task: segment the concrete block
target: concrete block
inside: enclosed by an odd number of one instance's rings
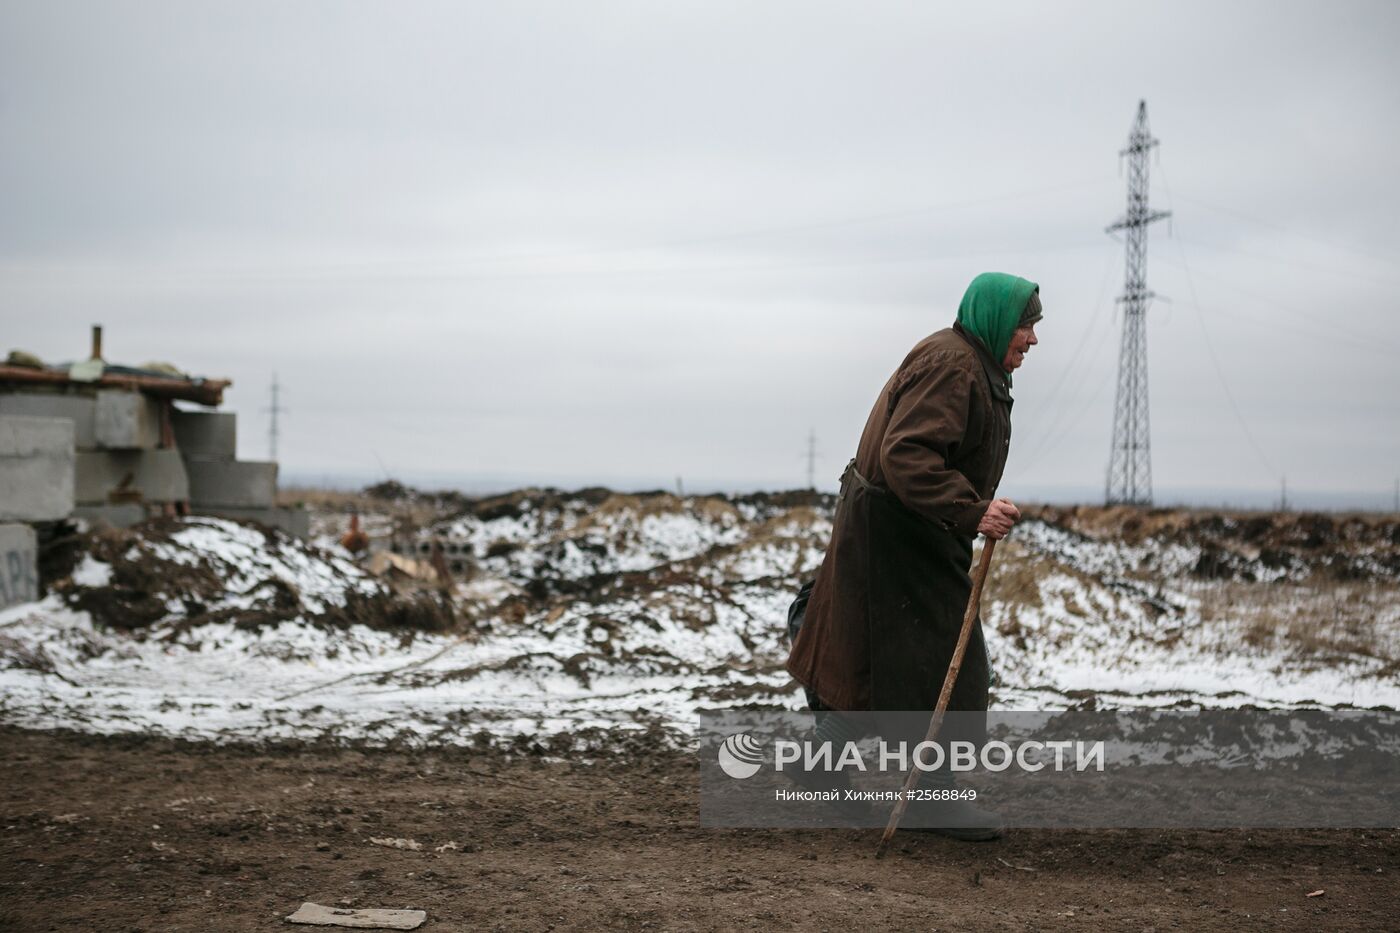
[[[288,507],[258,508],[239,508],[211,507],[195,509],[196,513],[237,520],[251,520],[280,530],[290,535],[302,538],[310,538],[310,511],[304,508]]]
[[[190,484],[190,501],[193,508],[199,510],[209,507],[250,508],[270,508],[276,503],[277,464],[272,462],[188,460],[187,465]]]
[[[74,507],[75,453],[73,448],[74,424],[69,419],[0,416],[0,521],[51,521],[65,518]]]
[[[63,418],[72,421],[74,426],[74,446],[78,448],[92,448],[96,446],[94,427],[96,399],[90,395],[43,392],[8,392],[0,395],[0,416],[10,415],[49,418]]]
[[[105,524],[114,528],[123,529],[139,523],[149,517],[148,507],[142,504],[128,503],[112,505],[80,505],[74,508],[71,518],[85,520],[91,525]]]
[[[97,447],[111,450],[152,449],[159,446],[161,437],[161,403],[139,392],[116,389],[98,390],[96,401],[94,431]]]
[[[188,459],[233,461],[236,457],[236,414],[229,412],[207,412],[175,410],[173,414],[173,426],[176,444],[183,456]]]
[[[75,500],[82,505],[103,505],[127,502],[176,502],[189,498],[190,484],[184,462],[176,449],[164,449],[129,451],[78,451],[76,457]]]
[[[37,540],[34,530],[26,524],[0,524],[0,609],[38,599]]]

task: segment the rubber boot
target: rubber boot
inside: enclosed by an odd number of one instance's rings
[[[925,773],[915,789],[932,793],[933,800],[914,799],[908,806],[904,821],[911,831],[930,832],[962,841],[978,842],[999,840],[1005,833],[1005,823],[996,812],[977,807],[974,802],[958,795],[968,793],[969,789],[958,787],[951,772],[945,769]]]
[[[844,819],[859,823],[871,819],[872,810],[867,802],[846,799],[846,794],[852,787],[849,774],[845,770],[835,771],[820,769],[808,771],[801,767],[801,762],[797,762],[784,772],[793,783],[804,789],[821,793],[835,792],[835,799],[825,801],[827,807]],[[846,725],[838,712],[821,710],[814,712],[817,726],[803,735],[800,742],[816,744],[826,742],[838,747],[833,749],[833,755],[839,755],[841,745],[859,738],[859,732],[853,727]]]

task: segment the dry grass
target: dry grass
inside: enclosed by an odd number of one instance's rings
[[[1196,594],[1200,599],[1202,622],[1219,625],[1222,631],[1236,633],[1244,644],[1261,649],[1280,648],[1292,656],[1317,661],[1360,656],[1376,658],[1389,663],[1400,662],[1400,585],[1387,581],[1325,582],[1316,580],[1303,584],[1225,582],[1202,586]]]
[[[799,506],[787,512],[765,519],[751,529],[745,540],[746,545],[759,545],[777,541],[789,541],[794,539],[794,529],[797,538],[814,540],[824,548],[827,542],[825,534],[818,536],[816,529],[824,517],[811,507]]]
[[[1042,604],[1039,583],[1049,569],[1048,561],[1029,552],[1012,539],[1001,544],[989,570],[983,596],[984,601],[1000,603],[1010,607],[1028,607],[1039,608]],[[1057,568],[1068,573],[1068,568]]]
[[[1039,505],[1022,509],[1027,518],[1036,518],[1100,540],[1120,541],[1129,544],[1138,544],[1147,538],[1180,536],[1192,528],[1201,516],[1188,510],[1174,509],[1146,509],[1128,506],[1055,506]]]
[[[1400,547],[1400,517],[1395,514],[1354,512],[1284,512],[1084,505],[1074,506],[1030,505],[1022,508],[1027,517],[1035,518],[1099,539],[1138,545],[1149,539],[1186,540],[1214,539],[1252,547],[1284,546],[1313,551],[1341,544],[1349,547],[1366,546],[1384,548]]]
[[[730,502],[718,497],[704,497],[684,499],[665,492],[640,495],[616,493],[610,495],[582,518],[577,527],[582,530],[601,524],[609,517],[619,514],[628,514],[640,520],[648,516],[674,514],[693,514],[712,521],[723,521],[727,516],[739,521],[738,512]]]

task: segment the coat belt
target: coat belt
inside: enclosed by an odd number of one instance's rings
[[[853,483],[867,492],[882,495],[886,494],[887,490],[873,484],[856,468],[856,459],[851,457],[841,477],[841,490],[840,497],[844,498],[849,484]]]

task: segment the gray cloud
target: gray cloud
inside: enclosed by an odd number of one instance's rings
[[[1040,280],[1048,310],[1041,343],[1017,378],[1016,440],[1005,492],[1102,483],[1118,340],[1112,298],[1121,286],[1121,249],[1101,231],[1123,208],[1116,156],[1141,96],[1162,141],[1153,200],[1176,211],[1171,230],[1153,230],[1150,281],[1162,296],[1150,323],[1155,478],[1161,486],[1272,488],[1286,472],[1291,487],[1386,492],[1400,465],[1392,354],[1399,352],[1396,155],[1400,78],[1391,47],[1399,17],[1391,4],[1000,4],[989,10],[926,4],[24,4],[0,10],[0,342],[59,358],[81,354],[89,322],[104,321],[111,355],[135,362],[157,357],[237,381],[228,402],[242,414],[244,456],[260,455],[267,380],[280,371],[289,408],[282,460],[290,473],[482,475],[730,485],[798,484],[807,428],[818,431],[825,477],[839,472],[881,383],[914,340],[949,321],[967,279],[992,267]]]

